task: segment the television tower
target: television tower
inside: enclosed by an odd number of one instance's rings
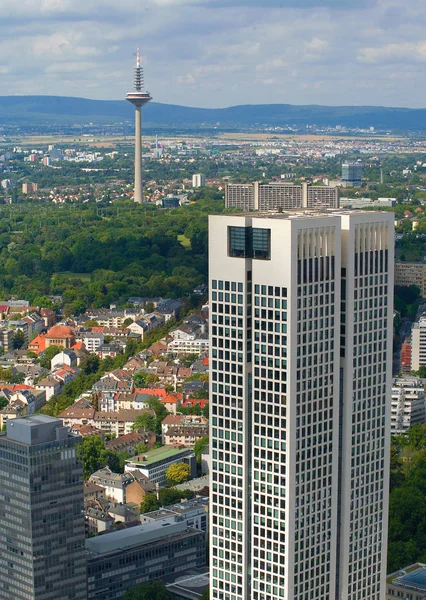
[[[138,45],[137,52],[136,65],[134,79],[134,91],[128,92],[125,99],[135,106],[135,172],[134,195],[134,202],[143,203],[142,175],[142,155],[141,116],[141,107],[152,99],[149,92],[143,90],[144,85],[143,76],[143,70],[140,63],[140,50]]]

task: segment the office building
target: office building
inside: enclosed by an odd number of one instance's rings
[[[36,415],[7,421],[7,433],[0,434],[0,477],[1,481],[0,498],[0,600],[86,600],[86,567],[84,545],[85,534],[82,466],[75,455],[79,438],[70,434],[63,426],[61,420],[43,415]]]
[[[411,371],[418,371],[421,366],[426,366],[426,313],[421,316],[419,320],[413,324],[411,332]]]
[[[382,600],[385,592],[388,498],[388,479],[393,309],[392,305],[394,232],[392,215],[384,213],[294,211],[278,214],[211,216],[209,253],[211,325],[210,426],[211,473],[210,540],[211,598],[223,600],[365,600]]]
[[[411,427],[416,424],[425,424],[425,398],[424,387],[422,381],[413,377],[409,378],[395,379],[392,386],[391,397],[391,434],[397,434],[404,433]]]
[[[140,58],[140,51],[138,46],[137,51],[136,65],[134,77],[134,90],[127,93],[126,100],[135,106],[135,165],[134,176],[135,180],[134,185],[134,201],[137,203],[143,203],[142,164],[142,128],[141,111],[142,107],[152,99],[148,91],[144,91],[144,81]]]
[[[394,573],[389,575],[387,579],[387,591],[386,600],[394,600],[398,598],[402,600],[424,600],[426,597],[426,565],[422,563],[416,563]]]
[[[192,177],[192,186],[193,188],[204,187],[206,184],[206,178],[205,174],[199,173],[201,174],[194,174]]]
[[[227,208],[240,208],[247,212],[250,211],[287,210],[301,208],[337,208],[339,204],[338,189],[334,187],[322,186],[313,186],[306,183],[299,185],[284,183],[267,183],[256,182],[248,184],[226,184],[225,189],[225,204]]]
[[[88,600],[121,600],[128,589],[138,584],[163,578],[192,568],[205,566],[206,550],[204,532],[187,526],[186,521],[177,519],[173,516],[92,538],[86,540],[88,595]]]
[[[185,448],[175,448],[164,446],[160,448],[148,451],[142,455],[136,456],[130,459],[126,460],[125,471],[133,471],[138,470],[154,484],[158,484],[158,486],[165,486],[167,482],[166,474],[167,470],[172,464],[182,462],[189,465],[191,477],[196,477],[196,463],[195,456],[192,450]]]
[[[348,185],[355,186],[361,186],[362,182],[363,164],[359,162],[343,162],[342,165],[342,182]]]

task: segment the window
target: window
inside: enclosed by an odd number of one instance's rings
[[[228,229],[228,252],[230,257],[251,258],[265,260],[270,260],[270,229],[230,226]]]

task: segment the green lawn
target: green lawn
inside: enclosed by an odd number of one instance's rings
[[[189,238],[188,238],[183,234],[177,236],[178,241],[179,241],[184,248],[190,248],[191,244],[191,242]]]
[[[70,279],[79,279],[83,281],[90,281],[90,277],[91,277],[90,273],[84,273],[65,272],[61,272],[56,274],[59,275],[65,276]]]

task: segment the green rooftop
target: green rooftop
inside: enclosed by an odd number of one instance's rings
[[[167,446],[163,446],[163,447],[151,450],[127,460],[126,462],[144,465],[149,465],[155,462],[173,457],[189,450],[188,448],[174,448]]]

